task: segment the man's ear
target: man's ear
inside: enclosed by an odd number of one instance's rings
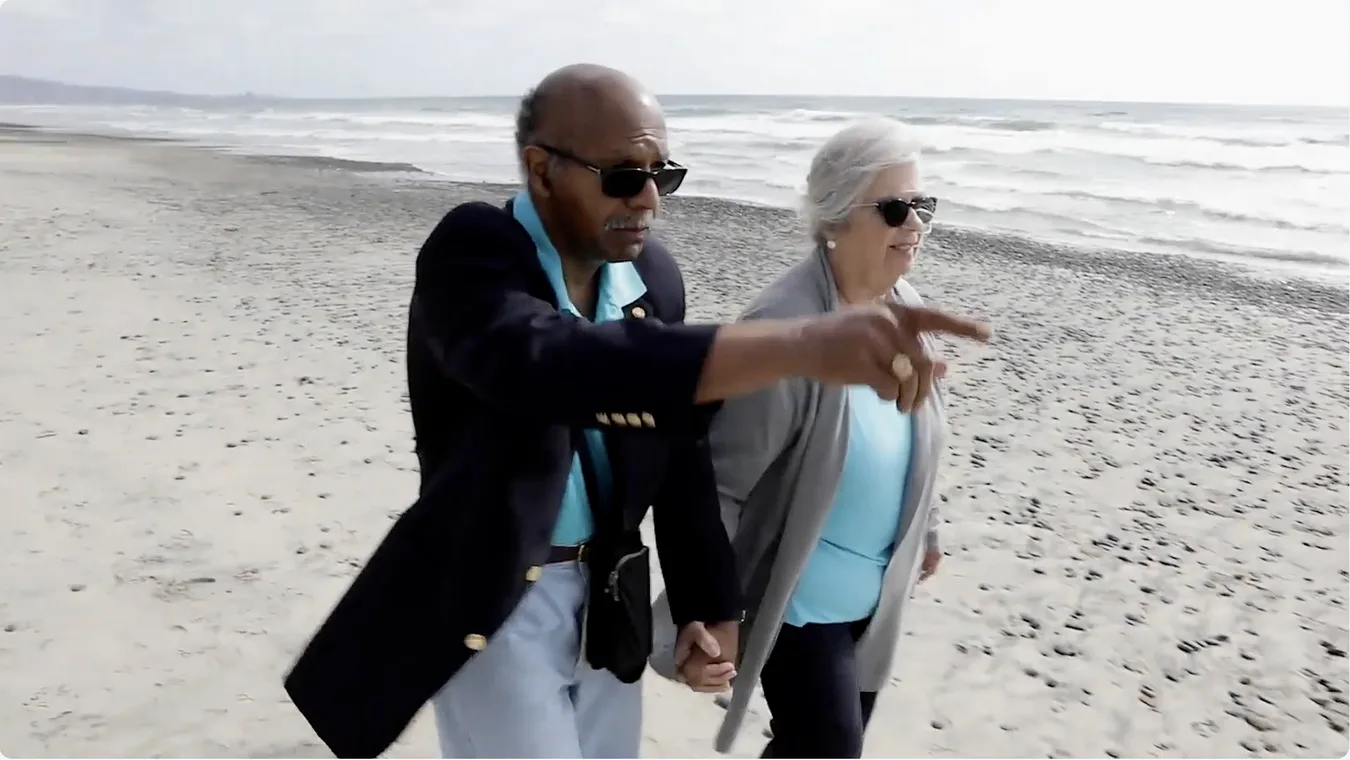
[[[552,186],[549,174],[552,162],[546,152],[534,146],[527,146],[522,154],[522,161],[524,165],[527,183],[532,191],[543,198],[551,194]]]

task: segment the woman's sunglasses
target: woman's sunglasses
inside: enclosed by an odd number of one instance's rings
[[[938,203],[938,199],[930,196],[920,196],[909,200],[898,198],[885,198],[863,205],[874,207],[878,210],[886,224],[891,227],[902,227],[906,222],[912,212],[926,230],[931,227]]]
[[[632,198],[642,193],[648,181],[654,182],[659,196],[669,195],[678,189],[687,175],[687,168],[668,160],[660,167],[653,169],[623,166],[606,168],[597,167],[567,151],[544,144],[535,145],[552,156],[569,161],[594,173],[599,177],[601,192],[606,196],[617,199]]]

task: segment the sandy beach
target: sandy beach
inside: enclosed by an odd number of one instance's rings
[[[508,188],[429,181],[399,167],[225,155],[159,142],[0,130],[0,645],[0,751],[9,756],[327,756],[280,686],[291,660],[417,488],[404,378],[405,314],[416,248],[444,211],[465,199],[504,199]],[[947,554],[939,575],[921,588],[909,615],[893,686],[882,695],[867,741],[868,756],[1344,756],[1348,746],[1347,297],[1345,287],[1275,280],[1181,257],[1080,251],[971,232],[939,230],[911,280],[931,302],[993,320],[1001,339],[991,347],[951,346],[953,441],[942,475]],[[802,251],[793,217],[783,211],[694,198],[670,202],[661,233],[683,263],[694,319],[727,319]],[[708,757],[721,712],[712,698],[648,677],[644,755]],[[433,725],[420,719],[389,754],[427,757],[437,752]],[[762,704],[741,735],[735,755],[757,756],[766,722]]]

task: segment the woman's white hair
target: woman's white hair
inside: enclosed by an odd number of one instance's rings
[[[880,172],[887,168],[918,163],[922,144],[908,127],[897,121],[884,118],[873,118],[850,125],[829,138],[813,157],[807,177],[803,213],[813,240],[822,242],[828,232],[844,221]]]

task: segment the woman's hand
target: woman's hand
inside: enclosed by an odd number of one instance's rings
[[[739,624],[736,620],[709,625],[698,622],[689,623],[680,631],[675,650],[675,663],[679,671],[679,680],[698,692],[722,692],[727,690],[736,673],[734,662],[737,656],[739,632]]]

